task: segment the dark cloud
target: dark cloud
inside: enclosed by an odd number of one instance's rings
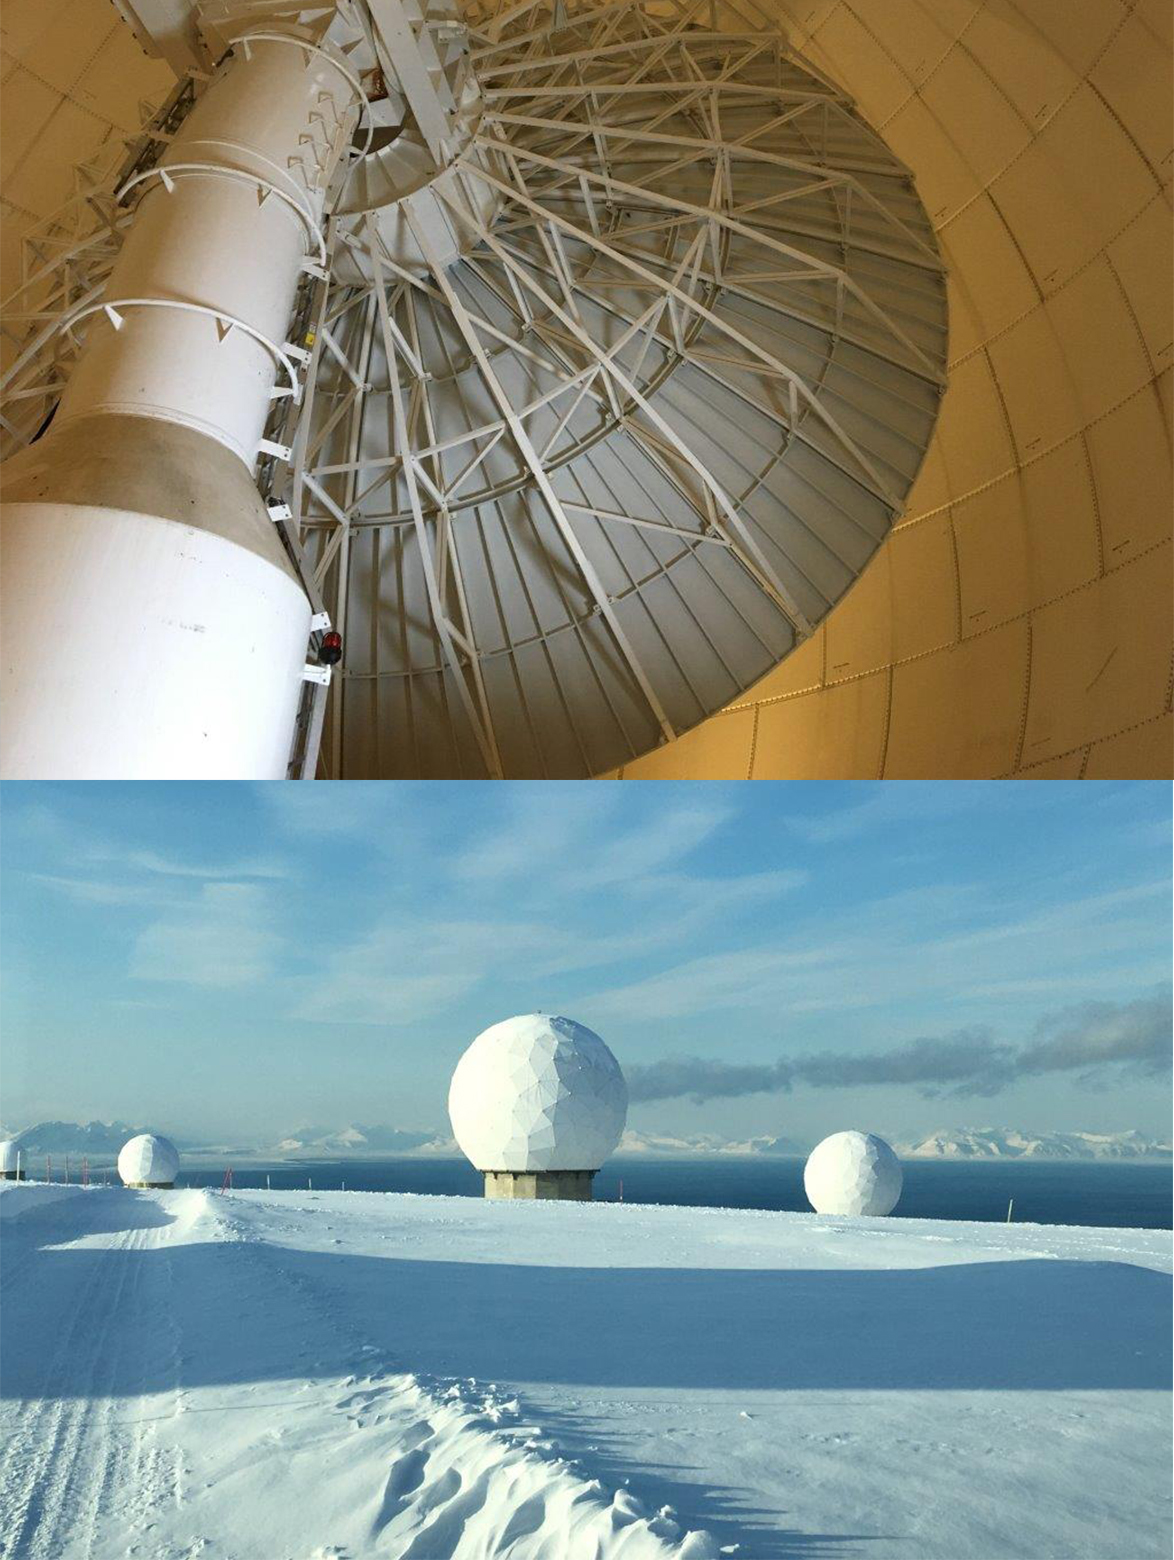
[[[787,1092],[790,1088],[792,1070],[790,1064],[783,1062],[761,1065],[734,1065],[697,1058],[669,1059],[643,1066],[632,1066],[625,1070],[631,1101],[650,1100],[689,1096],[699,1103],[709,1099],[766,1092]]]
[[[1156,996],[1123,1004],[1093,1002],[1062,1010],[1039,1023],[1035,1040],[1018,1055],[1021,1072],[1034,1073],[1080,1070],[1108,1064],[1122,1064],[1150,1074],[1167,1071],[1171,1064],[1171,1011],[1169,1001]]]
[[[636,1102],[689,1096],[697,1103],[716,1098],[789,1091],[797,1083],[818,1089],[889,1084],[911,1087],[930,1097],[944,1095],[991,1096],[1023,1077],[1063,1072],[1080,1074],[1110,1066],[1153,1074],[1171,1069],[1171,1017],[1169,1003],[1155,997],[1122,1004],[1090,1003],[1060,1011],[1041,1021],[1030,1044],[1018,1048],[995,1040],[988,1030],[962,1030],[939,1037],[923,1037],[882,1052],[847,1054],[824,1052],[766,1064],[730,1064],[703,1058],[676,1058],[627,1069],[630,1096]]]
[[[1011,1082],[1015,1069],[1015,1053],[1010,1047],[996,1043],[985,1030],[964,1030],[939,1038],[920,1038],[899,1047],[880,1053],[850,1054],[825,1053],[801,1058],[794,1064],[794,1080],[819,1088],[888,1084],[911,1086],[934,1093],[994,1094]]]

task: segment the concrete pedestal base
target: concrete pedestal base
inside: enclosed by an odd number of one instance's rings
[[[487,1198],[526,1199],[591,1200],[594,1171],[557,1170],[541,1172],[484,1171],[484,1193]]]
[[[130,1181],[132,1182],[124,1182],[125,1187],[136,1189],[173,1189],[175,1182],[167,1182]]]
[[[26,1180],[26,1171],[22,1169],[20,1170],[10,1170],[0,1171],[0,1180]]]

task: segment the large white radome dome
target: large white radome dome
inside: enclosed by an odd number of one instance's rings
[[[7,1140],[0,1143],[0,1173],[13,1174],[18,1170],[18,1159],[19,1149],[16,1140]]]
[[[617,1060],[599,1036],[574,1020],[541,1013],[511,1018],[482,1031],[463,1054],[454,1072],[449,1093],[449,1115],[458,1144],[476,1168],[483,1171],[595,1171],[618,1145],[626,1121],[627,1088]]]
[[[178,1171],[179,1156],[175,1146],[166,1138],[152,1134],[141,1134],[129,1140],[123,1147],[118,1156],[118,1174],[125,1185],[172,1186]]]
[[[836,1215],[877,1216],[890,1214],[899,1199],[903,1182],[901,1165],[888,1143],[875,1135],[850,1130],[833,1134],[819,1143],[808,1158],[804,1174],[805,1191],[811,1205],[819,1213]]]

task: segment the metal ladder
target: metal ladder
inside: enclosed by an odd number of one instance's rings
[[[308,409],[304,394],[295,401],[291,396],[274,401],[263,435],[266,444],[285,453],[265,452],[258,465],[256,481],[292,566],[312,607],[310,653],[304,673],[287,770],[287,779],[315,779],[333,668],[320,662],[323,636],[331,630],[331,619],[303,547],[290,494],[300,427]],[[326,219],[327,265],[305,269],[297,292],[287,341],[307,351],[302,386],[312,385],[316,374],[322,343],[334,241],[333,222]]]

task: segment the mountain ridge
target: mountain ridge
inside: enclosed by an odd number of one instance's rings
[[[917,1142],[893,1144],[900,1157],[965,1160],[969,1159],[1130,1160],[1171,1158],[1171,1145],[1149,1138],[1133,1130],[1119,1133],[1057,1132],[1031,1136],[1016,1129],[985,1128],[940,1130]]]
[[[891,1140],[899,1157],[906,1159],[965,1161],[1008,1160],[1096,1160],[1101,1161],[1170,1160],[1171,1145],[1133,1130],[1115,1133],[1076,1132],[1031,1134],[1012,1128],[941,1128],[924,1136]],[[410,1130],[390,1126],[351,1123],[343,1127],[303,1126],[270,1143],[251,1145],[212,1143],[167,1132],[181,1152],[192,1156],[229,1154],[244,1158],[371,1158],[383,1155],[459,1157],[461,1151],[448,1133]],[[714,1133],[678,1134],[627,1129],[616,1151],[619,1156],[752,1158],[801,1157],[810,1151],[812,1140],[762,1134],[732,1141]],[[146,1131],[165,1131],[165,1127],[94,1121],[86,1123],[43,1121],[11,1135],[23,1152],[32,1155],[86,1155],[96,1158],[114,1158],[128,1138]]]

